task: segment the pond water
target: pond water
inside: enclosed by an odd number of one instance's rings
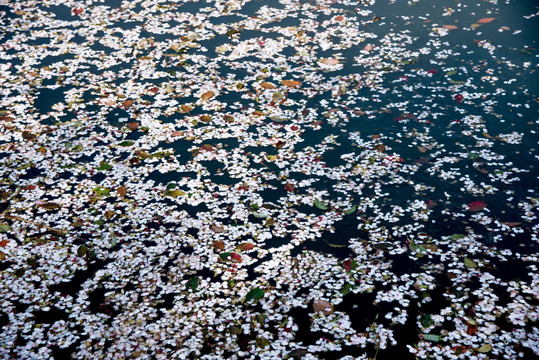
[[[0,359],[130,358],[157,359],[495,359],[536,358],[539,354],[538,200],[537,145],[539,88],[536,72],[539,9],[534,1],[343,0],[88,1],[0,1],[0,210],[0,286]]]

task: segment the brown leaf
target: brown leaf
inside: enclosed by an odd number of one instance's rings
[[[120,197],[124,197],[126,195],[127,191],[127,189],[123,186],[121,186],[116,189],[116,190],[118,194]]]
[[[182,104],[181,106],[180,104],[180,108],[179,112],[182,113],[189,113],[192,109],[193,111],[193,107],[189,105]]]
[[[417,146],[418,151],[422,153],[424,153],[428,150],[426,148],[421,146]]]
[[[62,207],[61,206],[61,205],[57,203],[53,202],[46,202],[38,201],[37,204],[38,206],[47,210],[56,210]]]
[[[201,100],[206,101],[210,99],[216,95],[211,91],[208,91],[204,93],[201,96]]]
[[[484,174],[488,174],[490,172],[487,170],[482,168],[476,167],[473,168],[480,172]]]
[[[223,241],[221,240],[217,240],[213,242],[213,247],[214,249],[219,251],[224,249],[225,247],[225,245]]]
[[[107,210],[104,214],[104,217],[108,220],[109,220],[115,216],[115,212],[111,210]]]
[[[134,101],[132,100],[126,100],[122,102],[121,106],[125,109],[129,108],[130,107],[134,104]]]
[[[293,88],[296,88],[301,86],[301,83],[297,81],[293,80],[282,80],[281,83],[284,87],[285,86]]]
[[[379,144],[375,146],[375,150],[380,151],[378,152],[384,153],[386,151],[386,147],[382,144]]]
[[[276,86],[268,82],[263,82],[260,84],[262,88],[267,89],[275,89],[276,87]]]
[[[129,129],[134,131],[135,130],[139,128],[140,124],[139,122],[133,121],[135,122],[130,122],[126,124],[126,127]]]
[[[522,222],[501,222],[501,224],[511,227],[519,226],[522,225]]]
[[[320,63],[328,65],[335,65],[339,64],[339,60],[334,58],[324,58],[319,60]]]
[[[454,25],[443,25],[444,28],[448,30],[451,30],[458,29],[458,27]]]
[[[222,226],[218,226],[220,225],[213,224],[211,227],[212,231],[214,231],[216,233],[223,233],[224,231],[224,227]]]
[[[313,308],[314,312],[320,312],[326,315],[327,315],[331,314],[334,310],[334,308],[332,304],[324,300],[314,300],[313,303]]]
[[[356,115],[360,115],[358,116],[366,115],[364,114],[366,113],[361,110],[355,110],[352,112]]]

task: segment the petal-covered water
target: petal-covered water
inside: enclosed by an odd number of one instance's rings
[[[538,9],[528,1],[233,1],[34,1],[0,2],[0,212],[0,286],[1,359],[113,359],[241,359],[245,358],[364,359],[471,359],[532,358],[539,355],[538,309],[537,132],[537,48]]]

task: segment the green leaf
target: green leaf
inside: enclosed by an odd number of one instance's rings
[[[258,287],[257,288],[251,289],[246,295],[242,301],[243,304],[243,302],[252,300],[255,302],[262,298],[264,295],[264,291]]]
[[[453,70],[454,71],[450,71],[445,75],[450,76],[457,74],[457,71]]]
[[[431,334],[423,334],[423,338],[428,341],[432,341],[435,342],[440,341],[441,337],[441,335]]]
[[[478,266],[474,261],[468,258],[464,258],[464,264],[467,268],[471,269],[472,268],[477,268]]]
[[[271,345],[271,344],[267,339],[263,337],[258,337],[256,341],[256,346],[259,348],[265,348]]]
[[[0,232],[6,232],[10,230],[11,228],[9,224],[7,224],[3,223],[5,224],[0,224]]]
[[[297,349],[290,351],[285,357],[285,359],[295,358],[300,359],[304,357],[304,356],[309,353],[306,350],[302,349]]]
[[[454,233],[456,234],[452,234],[450,238],[452,240],[458,240],[464,238],[465,236],[464,234],[460,234]]]
[[[170,190],[175,188],[175,186],[176,188],[178,184],[174,183],[171,183],[167,185],[166,190]]]
[[[431,325],[432,325],[433,321],[430,315],[428,314],[423,314],[420,319],[420,321],[423,327],[425,327],[425,328]]]
[[[80,245],[77,250],[77,254],[79,257],[83,257],[84,256],[88,253],[88,249],[86,245],[82,244],[84,245]]]
[[[124,147],[131,146],[135,143],[132,141],[127,140],[122,142],[121,142],[117,145],[120,146]]]
[[[192,290],[195,291],[196,291],[199,285],[199,278],[198,276],[194,276],[194,277],[190,279],[187,283],[187,288]]]
[[[346,215],[349,215],[353,213],[357,210],[357,205],[353,205],[350,209],[344,211],[345,216]]]
[[[116,234],[111,233],[111,242],[110,240],[111,248],[112,248],[116,247],[118,243],[118,240],[116,236],[114,235]]]
[[[255,211],[254,213],[253,211],[253,215],[257,218],[261,219],[265,219],[265,218],[269,217],[269,214],[264,212],[259,212]]]
[[[176,198],[180,196],[184,196],[186,193],[184,191],[180,190],[168,190],[165,195],[171,197]]]
[[[481,353],[486,353],[492,350],[492,346],[489,344],[484,344],[486,345],[482,345],[479,349],[476,350]]]
[[[96,169],[101,171],[104,170],[108,170],[112,168],[112,165],[109,165],[106,161],[105,163],[104,161],[100,163],[100,166]]]
[[[346,295],[353,289],[353,285],[349,283],[347,283],[340,291],[340,292],[342,295]]]
[[[329,206],[328,206],[323,202],[319,200],[315,200],[314,203],[315,207],[319,208],[317,209],[325,210],[329,209]]]
[[[110,192],[110,190],[106,188],[97,187],[93,189],[94,193],[98,196],[108,196]]]
[[[231,256],[231,252],[224,252],[219,254],[220,259],[225,261],[230,260]]]

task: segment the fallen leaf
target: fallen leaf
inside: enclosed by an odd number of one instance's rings
[[[417,146],[418,151],[422,153],[424,153],[428,150],[426,148],[421,146]]]
[[[320,59],[319,62],[326,65],[335,65],[339,64],[339,60],[334,58],[322,58],[324,59]]]
[[[378,152],[384,153],[386,151],[386,147],[382,144],[379,144],[375,146],[375,150],[380,151]]]
[[[424,339],[428,341],[432,341],[436,342],[440,340],[441,339],[441,335],[433,334],[422,334],[423,338]]]
[[[126,127],[131,130],[133,130],[133,131],[138,129],[140,125],[140,123],[135,121],[136,122],[130,122],[126,124]]]
[[[255,247],[255,244],[251,243],[241,243],[243,244],[239,244],[237,247],[238,250],[245,251],[249,250]]]
[[[448,30],[451,30],[458,29],[458,27],[454,25],[443,25],[444,28]]]
[[[324,300],[319,300],[319,299],[313,301],[313,308],[314,312],[320,313],[320,312],[326,315],[327,315],[331,314],[334,310],[334,308],[332,304]]]
[[[61,208],[61,205],[57,203],[53,202],[48,202],[38,201],[37,204],[40,208],[42,208],[46,210],[57,210],[57,209]]]
[[[264,291],[258,287],[257,288],[251,289],[246,295],[242,301],[243,304],[243,302],[252,300],[255,302],[262,298],[264,295]]]
[[[289,183],[286,183],[284,187],[286,191],[290,192],[294,192],[295,188],[295,186]]]
[[[372,48],[374,48],[372,44],[366,44],[363,49],[363,50],[370,51],[374,49]]]
[[[492,350],[492,346],[489,344],[484,344],[486,345],[482,345],[477,351],[481,353],[485,353],[488,352]]]
[[[470,211],[479,211],[485,208],[488,204],[482,201],[475,201],[468,204],[468,207]]]
[[[468,258],[464,258],[464,262],[463,260],[465,266],[470,269],[477,268],[478,266],[474,261]]]
[[[522,222],[501,222],[501,224],[511,227],[519,226],[522,225]]]
[[[122,102],[121,107],[124,107],[122,108],[126,109],[130,107],[134,104],[134,101],[132,100],[126,100]]]
[[[77,16],[83,13],[84,9],[82,8],[76,8],[72,10],[73,14],[76,16]]]
[[[482,24],[489,23],[496,19],[494,18],[482,18],[478,20],[477,23]]]
[[[301,83],[297,81],[293,80],[282,80],[281,83],[284,87],[285,86],[293,88],[296,88],[301,86]]]
[[[225,246],[224,241],[221,240],[217,240],[213,242],[213,248],[216,250],[223,250]]]
[[[276,86],[268,82],[263,82],[260,84],[262,88],[267,89],[275,89],[276,87]]]
[[[201,95],[201,99],[204,101],[206,101],[210,99],[216,95],[211,91],[208,91],[206,92]]]

